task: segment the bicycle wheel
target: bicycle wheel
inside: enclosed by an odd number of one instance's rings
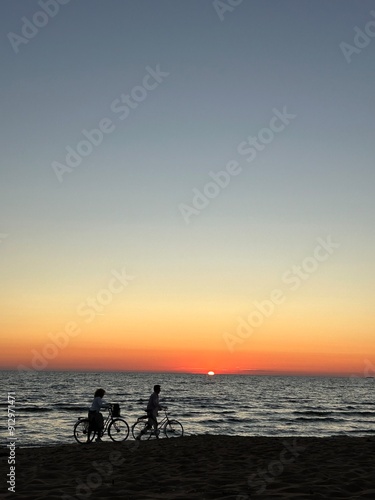
[[[114,418],[111,422],[108,428],[108,434],[110,438],[114,441],[122,441],[126,440],[129,434],[129,427],[127,423],[124,419],[118,418]]]
[[[182,424],[176,420],[168,420],[164,427],[164,432],[166,437],[169,438],[173,438],[182,437],[184,432],[184,430]]]
[[[77,442],[80,443],[86,443],[87,441],[89,425],[89,421],[86,417],[86,419],[82,419],[78,420],[74,426],[74,436]],[[90,442],[94,439],[95,435],[95,431],[92,431],[90,435]]]
[[[132,427],[132,432],[134,439],[147,440],[151,439],[150,438],[152,433],[152,429],[147,429],[147,424],[144,420],[140,420],[135,423]]]

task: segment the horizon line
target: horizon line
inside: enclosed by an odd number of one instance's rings
[[[348,374],[342,373],[336,373],[324,372],[320,373],[314,372],[300,372],[288,371],[282,372],[274,370],[264,370],[242,369],[244,370],[232,371],[214,371],[214,376],[230,375],[237,376],[263,376],[296,377],[310,377],[333,378],[375,378],[363,375],[360,375],[352,373]],[[196,369],[186,370],[120,370],[102,369],[98,370],[92,369],[74,369],[70,368],[50,369],[45,369],[37,370],[33,368],[25,370],[20,370],[16,368],[4,367],[0,367],[0,372],[21,372],[26,373],[30,372],[47,373],[57,372],[76,373],[141,373],[170,374],[199,375],[207,375],[209,371]]]

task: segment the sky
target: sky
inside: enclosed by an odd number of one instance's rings
[[[1,315],[0,368],[41,370],[121,370],[241,373],[360,375],[375,374],[375,344],[373,311],[375,267],[374,203],[375,8],[374,1],[338,0],[178,0],[3,0],[0,22],[1,85],[0,286]]]

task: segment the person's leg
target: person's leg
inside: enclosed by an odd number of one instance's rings
[[[147,413],[148,417],[147,426],[146,430],[152,429],[153,425],[153,417],[152,412],[149,412]]]
[[[88,413],[88,417],[89,423],[88,427],[87,442],[90,442],[90,438],[91,434],[94,429],[93,413],[90,410]]]
[[[104,422],[103,415],[99,412],[97,412],[95,417],[96,423],[97,435],[96,442],[101,441],[101,437],[103,434]]]
[[[151,429],[153,424],[151,412],[147,412],[147,416],[148,418],[147,422],[144,427],[136,438],[138,440],[140,439],[142,435],[143,435],[150,429]]]
[[[153,420],[153,424],[155,435],[158,436],[159,430],[158,432],[157,425],[158,427],[157,416],[157,410],[154,410],[152,416]]]
[[[102,414],[99,411],[98,416],[100,431],[100,436],[103,436],[104,432],[104,418]]]

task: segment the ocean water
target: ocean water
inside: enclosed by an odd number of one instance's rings
[[[0,404],[6,425],[7,390],[15,392],[16,429],[17,445],[21,447],[74,442],[73,426],[78,417],[86,415],[96,389],[102,387],[107,391],[105,401],[120,404],[122,416],[131,426],[139,415],[144,415],[144,409],[154,384],[160,384],[162,388],[160,396],[161,404],[168,405],[168,412],[183,423],[186,435],[205,434],[215,434],[257,436],[322,436],[340,435],[361,436],[375,435],[375,378],[342,378],[217,375],[210,377],[206,375],[166,373],[126,373],[44,372],[32,371],[21,376],[16,372],[5,371],[0,372],[5,395]],[[1,425],[2,444],[6,441],[9,433],[5,425]]]

